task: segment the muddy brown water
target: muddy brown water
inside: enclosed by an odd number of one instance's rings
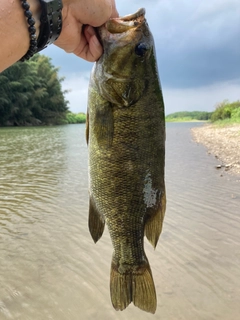
[[[218,162],[214,157],[208,155],[205,148],[193,142],[189,128],[200,124],[169,123],[167,127],[166,179],[168,204],[163,231],[158,245],[155,251],[145,240],[146,253],[150,261],[157,292],[158,304],[156,315],[147,314],[131,305],[124,312],[117,312],[112,308],[109,293],[109,276],[112,248],[107,229],[99,242],[94,244],[88,231],[88,193],[87,152],[84,133],[85,125],[72,125],[56,127],[28,128],[0,128],[0,320],[10,319],[25,320],[71,320],[110,319],[141,320],[151,319],[182,320],[240,320],[240,178],[215,169]]]

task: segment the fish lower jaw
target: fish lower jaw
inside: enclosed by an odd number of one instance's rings
[[[136,13],[125,16],[124,17],[112,18],[107,21],[104,26],[107,31],[112,34],[117,34],[124,33],[131,29],[135,28],[141,25],[145,20],[145,9],[141,7]]]

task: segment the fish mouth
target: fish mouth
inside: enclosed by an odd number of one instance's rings
[[[141,7],[138,11],[133,14],[130,14],[123,17],[116,18],[112,18],[105,23],[102,27],[98,28],[101,37],[104,33],[104,30],[112,34],[127,32],[129,30],[133,28],[139,27],[145,20],[145,9]]]

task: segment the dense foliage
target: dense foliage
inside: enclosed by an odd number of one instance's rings
[[[68,111],[67,102],[65,99],[61,86],[63,79],[58,77],[58,69],[51,64],[51,59],[43,55],[36,54],[30,61],[21,63],[19,62],[15,64],[0,74],[0,125],[22,125],[55,124],[60,124],[66,117],[66,112]]]
[[[227,101],[224,101],[217,106],[211,117],[211,121],[213,122],[225,120],[228,120],[232,122],[240,122],[240,101],[233,102],[231,103]]]
[[[177,112],[170,114],[166,116],[166,121],[190,121],[194,120],[205,121],[210,119],[212,113],[211,112],[199,111],[190,111],[192,112],[186,111],[180,111],[182,112]]]
[[[66,115],[66,123],[71,124],[81,123],[85,123],[86,121],[86,114],[82,113],[74,114],[76,113],[68,112]]]

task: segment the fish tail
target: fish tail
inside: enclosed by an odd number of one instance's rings
[[[136,271],[124,273],[120,273],[117,269],[117,267],[112,263],[110,278],[110,288],[111,298],[113,306],[117,310],[123,310],[133,301],[134,305],[144,311],[149,312],[154,314],[156,310],[157,301],[155,288],[149,263],[140,268]]]

